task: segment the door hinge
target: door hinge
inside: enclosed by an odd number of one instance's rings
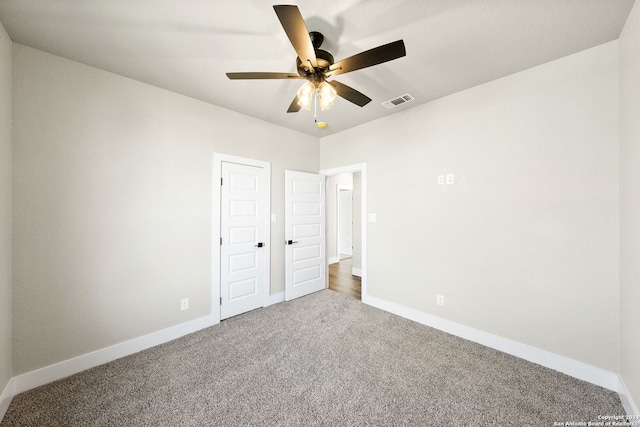
[[[221,178],[220,184],[222,187],[223,183],[223,178]]]
[[[220,305],[222,305],[222,297],[220,297]]]
[[[223,240],[221,236],[220,241],[220,245],[224,244],[223,243]]]

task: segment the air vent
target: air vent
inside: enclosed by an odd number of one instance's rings
[[[388,109],[394,108],[405,103],[415,100],[415,98],[411,95],[407,93],[399,97],[382,103],[382,105],[383,105]]]

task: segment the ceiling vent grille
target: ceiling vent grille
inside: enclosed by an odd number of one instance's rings
[[[383,105],[388,109],[394,108],[405,103],[415,100],[415,98],[411,95],[407,93],[397,98],[387,101],[383,102],[382,105]]]

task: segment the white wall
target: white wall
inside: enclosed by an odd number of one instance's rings
[[[612,42],[321,139],[321,169],[367,162],[367,212],[377,214],[377,222],[367,225],[368,289],[369,295],[479,329],[618,373],[620,361],[618,249],[619,210],[618,205],[618,42]],[[456,184],[437,186],[437,174],[455,173]],[[445,294],[446,307],[436,306],[436,294]]]
[[[632,10],[619,40],[620,52],[620,197],[620,294],[621,316],[621,370],[623,379],[635,402],[640,404],[640,311],[637,306],[640,299],[640,85],[640,5],[637,1]]]
[[[13,375],[19,374],[209,314],[212,267],[212,173],[214,151],[272,162],[272,210],[280,221],[272,225],[272,242],[284,241],[284,169],[317,172],[319,166],[318,139],[17,44],[13,48],[14,82],[14,217],[13,262],[14,282]],[[272,244],[271,294],[284,290],[284,245]],[[180,298],[190,298],[190,310],[180,311]]]
[[[12,303],[11,280],[11,199],[12,165],[11,142],[12,104],[12,43],[0,22],[0,396],[4,390],[12,376]]]

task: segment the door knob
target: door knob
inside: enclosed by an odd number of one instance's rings
[[[256,247],[260,248],[264,246],[264,243],[262,242],[260,242],[256,244],[255,247]]]
[[[286,246],[287,245],[291,245],[295,243],[298,243],[298,241],[288,240],[289,241],[285,241]]]

